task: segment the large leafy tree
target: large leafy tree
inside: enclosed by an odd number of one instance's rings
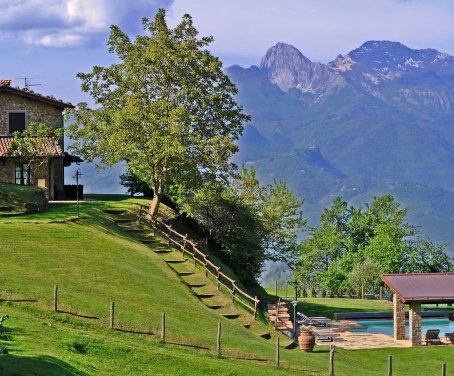
[[[311,229],[309,236],[301,243],[295,277],[302,281],[308,281],[313,285],[317,284],[331,291],[362,287],[375,288],[379,282],[380,273],[443,271],[452,270],[452,260],[446,253],[444,244],[436,244],[417,236],[417,230],[406,221],[408,209],[402,208],[392,195],[385,195],[380,197],[375,197],[370,204],[366,204],[363,208],[347,207],[347,203],[340,198],[334,199],[331,207],[324,210],[318,227]]]
[[[80,103],[71,114],[75,120],[70,129],[70,136],[78,141],[72,147],[89,161],[99,157],[105,165],[111,165],[124,160],[135,173],[150,177],[150,184],[155,194],[150,205],[149,214],[155,216],[163,193],[169,184],[182,184],[189,189],[210,182],[226,179],[235,167],[228,160],[237,150],[235,142],[243,131],[243,123],[249,119],[234,99],[237,90],[222,70],[222,63],[205,48],[213,41],[211,37],[199,38],[190,16],[186,14],[173,30],[166,25],[164,9],[160,9],[157,13],[153,21],[143,18],[145,34],[139,36],[133,41],[116,26],[112,26],[108,46],[109,52],[116,55],[118,62],[107,67],[94,66],[90,73],[79,73],[78,77],[82,80],[82,90],[90,94],[98,108],[92,109],[85,103]]]
[[[283,261],[291,265],[297,250],[297,235],[306,222],[302,215],[301,208],[303,201],[296,198],[284,182],[274,181],[272,185],[263,186],[259,184],[254,168],[247,170],[243,168],[230,182],[230,186],[206,186],[198,191],[185,202],[184,210],[201,224],[211,238],[217,241],[221,246],[221,250],[228,258],[230,262],[241,265],[244,270],[248,272],[250,276],[257,276],[265,260]]]

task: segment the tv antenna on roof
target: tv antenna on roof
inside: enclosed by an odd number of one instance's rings
[[[34,78],[30,77],[21,77],[16,79],[23,80],[24,82],[24,86],[27,90],[28,89],[32,86],[39,86],[42,84],[32,84],[31,81]]]

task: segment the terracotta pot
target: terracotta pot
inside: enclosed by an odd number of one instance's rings
[[[311,331],[306,330],[302,330],[300,335],[298,339],[299,346],[302,351],[308,352],[312,352],[315,345],[315,338]]]

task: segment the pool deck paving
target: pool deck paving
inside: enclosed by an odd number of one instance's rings
[[[396,341],[391,337],[384,334],[372,333],[352,333],[347,331],[347,332],[340,333],[340,337],[335,338],[332,344],[342,348],[351,350],[358,349],[396,348],[411,347],[411,340],[402,340]],[[319,342],[320,345],[325,344],[331,344],[327,342]]]

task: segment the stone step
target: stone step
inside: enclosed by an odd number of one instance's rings
[[[152,239],[141,239],[140,241],[144,244],[151,244],[156,242],[156,240]]]
[[[120,215],[126,213],[126,210],[124,209],[104,209],[103,212],[109,214],[113,214]]]
[[[208,308],[215,310],[221,309],[223,306],[221,305],[207,305]]]
[[[165,260],[166,263],[171,264],[179,264],[184,263],[188,260],[185,259],[181,259],[183,260]]]
[[[282,308],[278,310],[279,315],[288,313],[288,309],[286,308]],[[274,309],[269,309],[268,311],[268,315],[272,315],[276,316],[276,310]]]
[[[148,229],[132,228],[124,228],[125,231],[132,233],[141,233],[149,231]]]
[[[199,294],[197,293],[195,294],[198,298],[203,299],[207,299],[211,298],[215,296],[215,294],[207,293],[201,293]]]
[[[114,222],[121,224],[124,223],[130,223],[135,222],[138,220],[135,218],[117,218],[113,220],[115,221]]]
[[[229,313],[225,313],[227,314],[222,314],[222,316],[228,319],[236,319],[240,317],[240,315],[239,314]]]
[[[199,288],[204,287],[207,285],[203,283],[187,283],[187,285],[191,288]]]
[[[277,304],[267,304],[267,310],[275,310],[277,306]],[[279,306],[279,309],[283,309],[283,308],[287,309],[287,307],[286,303],[281,302]]]
[[[165,254],[173,252],[172,250],[166,249],[157,249],[152,251],[156,252],[154,253],[161,254]]]
[[[267,332],[268,333],[263,333],[258,336],[260,337],[268,340],[271,339],[271,333]]]
[[[195,273],[191,272],[177,272],[177,275],[180,276],[187,276],[192,275]]]
[[[279,314],[279,321],[287,321],[289,320],[290,316],[289,314]],[[276,316],[274,315],[270,316],[269,317],[269,321],[271,322],[275,322],[276,318]]]
[[[278,324],[276,329],[281,331],[288,330],[293,330],[293,323],[290,321],[284,321],[286,322],[282,322],[278,323]]]

